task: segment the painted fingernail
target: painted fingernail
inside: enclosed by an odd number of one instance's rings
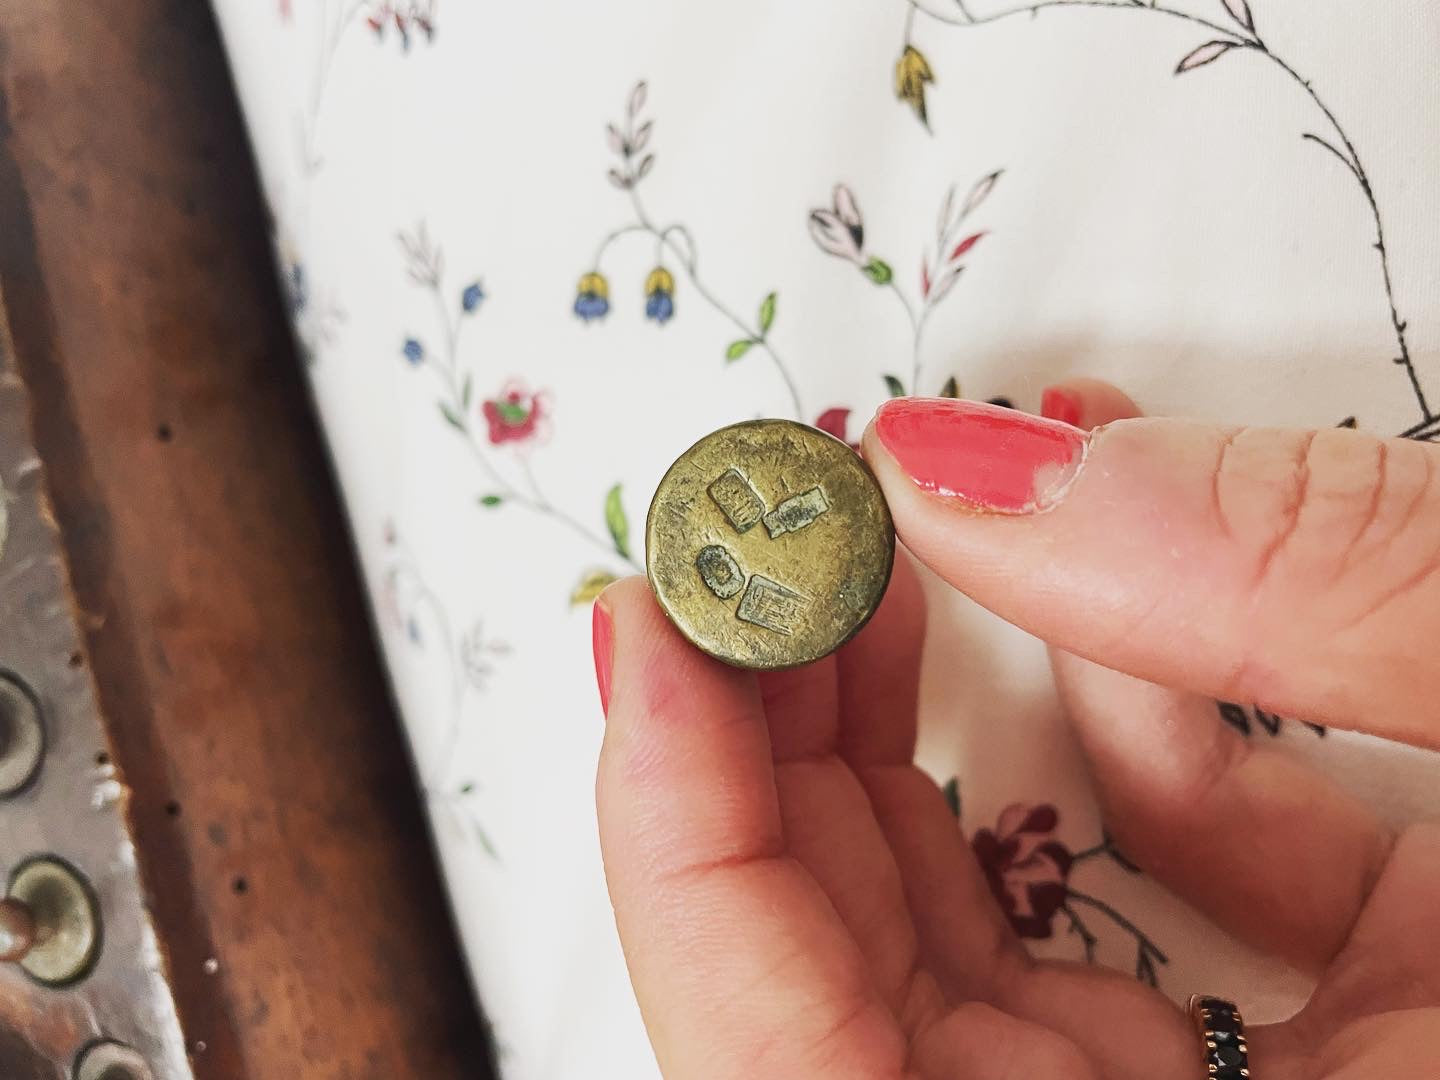
[[[887,401],[876,414],[875,431],[881,444],[911,480],[924,490],[965,504],[974,509],[1006,514],[1028,514],[1051,508],[1065,494],[1083,463],[1089,436],[1067,424],[984,403],[954,399],[900,398]]]
[[[1073,392],[1062,387],[1050,387],[1043,390],[1041,402],[1041,416],[1077,427],[1081,425],[1081,399]]]
[[[613,663],[613,622],[611,614],[598,599],[592,606],[592,643],[597,684],[603,712],[608,715]]]

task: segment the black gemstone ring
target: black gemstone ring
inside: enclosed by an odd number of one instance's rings
[[[1239,1080],[1250,1077],[1248,1050],[1243,1020],[1238,1007],[1233,1003],[1213,997],[1193,996],[1190,1001],[1190,1012],[1200,1032],[1204,1046],[1204,1058],[1208,1071],[1207,1075],[1214,1080]]]

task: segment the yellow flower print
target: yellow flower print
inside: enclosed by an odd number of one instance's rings
[[[898,98],[911,106],[922,123],[928,128],[928,120],[926,100],[926,84],[934,82],[934,76],[928,61],[922,53],[912,45],[907,44],[896,67],[896,93]]]

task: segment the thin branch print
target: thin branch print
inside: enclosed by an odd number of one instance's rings
[[[642,569],[630,550],[628,522],[622,509],[620,484],[611,487],[603,506],[608,536],[599,533],[553,502],[541,489],[527,455],[531,446],[544,438],[549,428],[551,407],[548,393],[532,391],[516,378],[506,382],[496,396],[476,403],[474,372],[460,361],[463,332],[486,298],[482,283],[475,279],[453,292],[446,284],[443,250],[431,240],[423,222],[412,231],[399,236],[410,280],[433,297],[440,334],[440,347],[431,349],[417,336],[407,337],[400,352],[412,367],[427,369],[437,380],[441,393],[437,406],[442,419],[462,440],[490,488],[477,499],[480,506],[492,510],[512,503],[555,522],[636,572]],[[524,486],[506,477],[491,456],[491,449],[502,446],[513,452]],[[593,571],[586,577],[592,588],[605,571]]]
[[[953,183],[947,191],[938,214],[933,246],[927,249],[920,269],[918,295],[913,302],[897,281],[891,264],[867,249],[864,221],[853,191],[842,183],[834,188],[831,207],[812,209],[809,219],[810,231],[821,251],[854,264],[865,278],[893,294],[904,312],[911,329],[911,372],[908,386],[896,375],[881,376],[892,396],[922,393],[922,342],[927,321],[940,303],[955,287],[966,268],[966,257],[987,233],[964,228],[969,219],[991,194],[1004,170],[997,170],[981,178],[972,186],[963,201],[957,201],[958,189]],[[958,385],[952,375],[940,390],[942,396],[958,396]]]
[[[1050,9],[1106,9],[1147,13],[1180,21],[1217,35],[1187,52],[1174,70],[1178,76],[1204,67],[1229,54],[1250,53],[1264,58],[1304,92],[1319,113],[1329,133],[1303,132],[1302,139],[1312,142],[1339,161],[1356,182],[1371,216],[1388,315],[1398,352],[1392,361],[1403,369],[1421,418],[1399,435],[1428,442],[1440,439],[1440,417],[1432,409],[1419,377],[1409,346],[1408,325],[1398,309],[1383,218],[1370,176],[1350,135],[1311,81],[1269,46],[1259,32],[1248,0],[1219,0],[1228,21],[1222,22],[1147,0],[1046,0],[978,15],[962,0],[952,0],[950,7],[940,7],[937,0],[907,0],[902,56],[897,67],[897,95],[914,109],[923,123],[930,127],[925,95],[928,84],[934,81],[928,62],[913,41],[917,15],[949,26],[975,28],[1023,15],[1036,16]]]
[[[633,219],[608,232],[598,244],[590,269],[580,277],[573,311],[585,322],[603,319],[610,311],[610,285],[602,269],[605,256],[616,242],[643,235],[653,241],[655,266],[644,283],[645,317],[663,327],[675,314],[676,283],[668,262],[681,269],[698,296],[742,335],[727,346],[724,355],[726,363],[736,362],[754,349],[768,356],[783,384],[797,418],[804,415],[798,388],[789,370],[769,337],[777,311],[777,294],[771,291],[760,301],[754,321],[748,321],[718,297],[700,275],[698,248],[690,230],[680,222],[661,224],[651,214],[641,194],[641,185],[654,169],[656,158],[649,148],[654,123],[643,115],[649,91],[643,80],[632,89],[622,122],[607,125],[607,138],[616,160],[607,174],[611,184],[628,195]]]
[[[1136,942],[1135,978],[1152,986],[1158,985],[1158,967],[1169,963],[1168,957],[1145,932],[1108,902],[1073,888],[1071,879],[1078,864],[1100,856],[1109,856],[1130,872],[1138,872],[1115,848],[1107,832],[1102,843],[1074,854],[1056,838],[1060,813],[1054,805],[1016,803],[1003,810],[994,828],[977,829],[971,841],[971,849],[996,901],[1019,938],[1041,940],[1054,937],[1056,916],[1064,914],[1070,932],[1080,938],[1086,963],[1095,963],[1100,937],[1076,908],[1076,904],[1100,913]],[[953,779],[942,789],[958,823],[961,814],[958,780]]]
[[[464,709],[468,692],[483,692],[497,662],[510,654],[509,645],[485,635],[479,622],[457,642],[447,608],[427,582],[393,524],[386,524],[384,537],[387,550],[387,564],[379,592],[382,623],[403,633],[411,648],[428,650],[433,635],[449,671],[448,710],[438,749],[428,763],[417,763],[421,786],[428,802],[447,811],[458,826],[493,858],[499,857],[473,803],[479,787],[471,780],[456,782],[450,779],[463,726]]]
[[[1072,861],[1072,865],[1098,857],[1106,857],[1131,874],[1138,874],[1142,872],[1117,846],[1108,830],[1102,830],[1102,838],[1100,843],[1074,854]]]
[[[367,25],[378,43],[397,35],[406,54],[417,35],[429,42],[435,34],[434,10],[437,0],[317,0],[315,55],[308,97],[296,108],[301,178],[298,196],[287,201],[283,213],[276,198],[277,222],[276,248],[280,253],[280,271],[295,334],[307,367],[316,365],[334,340],[336,327],[345,321],[345,311],[328,294],[328,289],[316,287],[311,265],[307,263],[314,183],[325,165],[320,150],[320,120],[338,52],[352,27]],[[278,10],[282,21],[294,25],[294,14],[290,0],[281,0]]]
[[[320,11],[321,28],[310,98],[307,110],[301,117],[301,136],[304,170],[310,174],[318,172],[323,164],[317,145],[319,120],[337,52],[348,28],[355,23],[368,0],[340,0],[339,5],[332,5],[331,0],[322,0]]]
[[[1157,965],[1169,964],[1169,958],[1138,926],[1106,902],[1076,891],[1072,888],[1068,890],[1065,908],[1073,926],[1084,924],[1074,912],[1072,905],[1077,903],[1092,908],[1105,916],[1121,929],[1134,938],[1136,945],[1135,975],[1137,979],[1153,987],[1158,985]],[[1087,948],[1086,961],[1094,963],[1093,949]]]
[[[305,172],[312,174],[324,167],[318,148],[319,122],[337,54],[351,27],[363,24],[371,30],[376,40],[383,42],[392,31],[398,38],[403,52],[408,53],[416,36],[431,42],[435,33],[435,0],[328,0],[321,0],[320,21],[321,27],[317,43],[317,55],[308,108],[301,121]]]
[[[1142,931],[1130,920],[1121,915],[1110,905],[1086,894],[1079,893],[1067,886],[1067,898],[1063,909],[1071,924],[1071,931],[1081,936],[1085,944],[1086,963],[1094,963],[1094,946],[1097,940],[1089,931],[1083,919],[1073,908],[1074,902],[1089,906],[1104,914],[1135,939],[1137,951],[1135,969],[1136,978],[1153,986],[1159,985],[1156,964],[1165,965],[1169,962],[1168,956]],[[1102,830],[1101,843],[1075,854],[1071,864],[1071,870],[1080,863],[1099,857],[1107,858],[1133,876],[1143,872],[1121,852],[1108,830]]]
[[[1239,45],[1247,39],[1243,31],[1248,29],[1253,34],[1253,18],[1246,23],[1247,15],[1238,15],[1243,5],[1237,2],[1231,15],[1242,30],[1161,4],[1143,0],[1045,0],[999,11],[976,15],[971,12],[967,3],[953,0],[951,12],[932,6],[931,0],[905,0],[915,13],[944,24],[962,26],[983,26],[1022,15],[1034,15],[1051,8],[1101,8],[1149,12],[1182,20],[1230,37]],[[1221,0],[1229,10],[1232,6],[1229,0]],[[1248,13],[1248,6],[1244,6],[1244,12]],[[907,29],[914,25],[908,22]]]
[[[1084,951],[1084,959],[1086,964],[1093,965],[1096,961],[1096,949],[1099,943],[1099,939],[1087,926],[1071,905],[1063,904],[1060,910],[1066,915],[1070,925],[1070,932],[1081,937]]]
[[[1256,726],[1272,737],[1278,736],[1285,722],[1281,716],[1266,711],[1258,706],[1252,706],[1249,711],[1236,703],[1217,701],[1216,705],[1221,719],[1243,736],[1253,736]],[[1328,729],[1323,726],[1302,720],[1302,725],[1316,736],[1325,737]]]

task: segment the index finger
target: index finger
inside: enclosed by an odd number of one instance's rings
[[[1062,423],[968,401],[897,398],[881,407],[863,442],[906,546],[941,576],[990,609],[1054,645],[1142,679],[1227,700],[1254,702],[1283,715],[1367,731],[1421,745],[1440,746],[1440,671],[1431,644],[1440,633],[1440,472],[1434,447],[1340,430],[1300,431],[1224,428],[1172,420],[1124,420],[1087,433]]]
[[[829,1075],[867,1077],[888,1074],[905,1055],[893,1018],[870,983],[863,958],[818,884],[786,853],[765,718],[754,675],[724,666],[690,646],[662,615],[641,578],[612,585],[597,602],[597,664],[608,634],[611,676],[607,726],[597,779],[597,806],[606,874],[625,956],[653,1045],[665,1074],[688,1078],[754,1075],[809,1075],[823,1067]],[[835,1051],[835,1033],[844,1031],[845,1060],[812,1061],[812,1054]]]

